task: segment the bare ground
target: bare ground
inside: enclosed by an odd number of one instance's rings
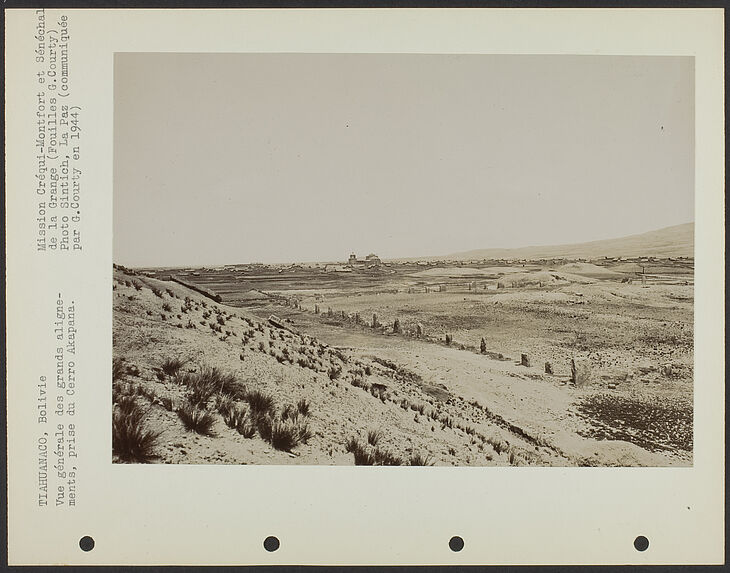
[[[315,315],[310,308],[300,309],[269,304],[246,310],[214,302],[177,284],[114,271],[114,356],[125,360],[119,385],[146,409],[145,425],[158,435],[149,461],[167,463],[300,464],[354,464],[356,458],[347,443],[352,437],[366,445],[368,430],[378,434],[377,444],[362,447],[404,464],[419,456],[439,465],[691,465],[692,338],[691,333],[691,288],[654,291],[650,298],[641,286],[597,283],[560,285],[551,291],[476,293],[431,293],[414,304],[413,294],[342,296],[332,291],[325,304],[348,317]],[[271,393],[279,416],[286,406],[305,398],[310,405],[307,423],[312,437],[290,448],[278,449],[258,431],[248,438],[225,424],[213,397],[205,406],[215,419],[210,436],[186,430],[178,413],[190,390],[178,377],[160,374],[163,361],[172,356],[187,361],[180,371],[198,371],[208,364],[233,375],[245,388]],[[570,358],[578,354],[591,360],[595,376],[588,387],[577,388],[568,383]],[[405,334],[353,324],[351,314],[376,314],[385,325],[400,318]],[[271,311],[291,320],[294,333],[271,325],[265,320]],[[407,334],[420,321],[427,332],[421,339]],[[532,366],[518,364],[521,351],[529,354]],[[482,335],[490,345],[486,355],[478,350]],[[545,361],[553,362],[555,374],[545,374]],[[440,342],[447,332],[455,338],[450,346]],[[641,322],[642,330],[626,327]],[[668,329],[667,315],[675,319]]]

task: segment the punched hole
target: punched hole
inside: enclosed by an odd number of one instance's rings
[[[95,544],[94,539],[90,536],[87,535],[82,537],[79,541],[79,546],[83,551],[88,552],[94,548]]]
[[[265,549],[269,552],[273,552],[277,550],[280,546],[280,542],[278,538],[274,536],[268,536],[264,541],[263,545]]]
[[[453,536],[449,541],[449,546],[452,551],[457,552],[461,551],[464,546],[464,540],[459,536]]]
[[[644,536],[637,536],[634,542],[634,546],[636,550],[642,552],[646,550],[649,546],[649,540]]]

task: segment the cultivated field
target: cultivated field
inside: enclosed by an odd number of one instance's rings
[[[115,421],[120,431],[115,460],[181,463],[448,465],[692,465],[693,336],[693,260],[688,258],[636,259],[393,262],[353,271],[342,265],[241,265],[210,269],[116,269],[114,288]],[[142,453],[134,451],[134,424],[150,432],[149,447]],[[204,289],[199,293],[169,278]]]

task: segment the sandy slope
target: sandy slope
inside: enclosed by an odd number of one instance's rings
[[[159,433],[151,461],[165,463],[290,464],[354,464],[354,457],[345,444],[353,436],[365,445],[369,429],[381,433],[377,447],[408,463],[413,454],[429,456],[436,465],[686,465],[688,458],[665,453],[653,453],[620,439],[600,440],[589,438],[592,422],[575,411],[576,401],[604,388],[577,391],[568,384],[564,365],[553,375],[544,374],[540,360],[531,367],[417,339],[331,326],[321,316],[292,309],[280,309],[281,317],[291,317],[301,332],[290,332],[268,323],[266,309],[258,309],[259,317],[248,311],[214,302],[182,286],[114,270],[114,357],[124,359],[124,373],[114,393],[133,391],[146,413],[145,426]],[[249,390],[262,390],[274,398],[278,416],[286,406],[305,398],[311,408],[306,420],[312,438],[287,450],[277,449],[258,432],[247,438],[225,424],[213,397],[206,405],[215,419],[212,436],[186,430],[179,413],[190,389],[175,376],[164,375],[160,369],[164,359],[174,357],[187,361],[180,372],[197,373],[207,365],[231,374]],[[589,296],[607,296],[605,287],[581,285]],[[537,297],[567,297],[574,295],[558,292],[535,293]],[[506,292],[500,298],[506,305],[516,294]]]
[[[151,461],[169,463],[302,464],[353,464],[354,456],[346,451],[345,442],[353,436],[365,443],[367,430],[377,430],[382,434],[377,447],[399,457],[406,463],[416,453],[431,457],[437,465],[571,465],[579,461],[546,444],[536,446],[533,440],[509,431],[492,419],[489,412],[450,392],[423,384],[408,369],[367,359],[326,346],[310,336],[289,333],[238,309],[215,303],[181,285],[130,275],[114,270],[114,357],[124,359],[124,373],[116,384],[116,393],[134,394],[146,413],[145,426],[159,433]],[[288,451],[278,450],[258,434],[248,439],[225,425],[212,400],[208,406],[216,418],[212,437],[185,430],[177,411],[183,406],[188,389],[174,377],[165,375],[159,370],[165,358],[178,357],[187,361],[180,372],[199,372],[206,364],[232,374],[249,389],[263,390],[273,396],[278,412],[305,397],[311,407],[307,421],[313,437]],[[327,370],[341,368],[341,374],[333,380]],[[382,397],[378,397],[372,384],[384,387]],[[312,367],[300,367],[298,360],[310,360]]]

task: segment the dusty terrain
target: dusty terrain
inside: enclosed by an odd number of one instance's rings
[[[370,272],[342,273],[304,266],[281,267],[241,266],[237,268],[137,272],[116,268],[114,283],[115,414],[125,400],[134,402],[154,440],[148,456],[115,453],[115,460],[174,463],[320,464],[551,465],[692,465],[693,282],[691,260],[676,260],[468,264],[392,264]],[[213,367],[231,379],[196,405],[196,412],[209,411],[213,426],[201,434],[182,423],[194,389],[191,379]],[[270,437],[271,422],[298,428],[300,441],[282,443]],[[172,273],[220,294],[222,303],[167,279]],[[254,410],[256,392],[270,394],[274,403],[265,420]],[[168,358],[184,362],[176,373],[166,375],[161,369]],[[231,406],[242,413],[243,424],[231,420]],[[308,413],[290,414],[303,399]],[[577,384],[572,379],[571,360],[579,366]],[[282,319],[274,325],[267,320],[273,313]]]

